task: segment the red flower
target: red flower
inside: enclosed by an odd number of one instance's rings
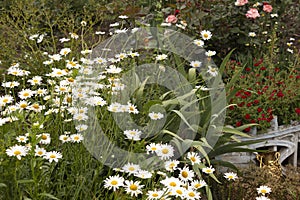
[[[282,91],[280,91],[277,93],[277,97],[284,97],[284,95]]]
[[[254,64],[254,66],[258,66],[263,62],[263,58],[261,58],[258,62]]]
[[[263,109],[259,107],[258,109],[257,107],[257,112],[259,112],[259,113],[263,111]]]
[[[251,101],[250,103],[245,104],[247,105],[247,107],[251,107],[252,105]]]
[[[266,66],[265,68],[264,66],[259,69],[263,71],[264,70],[266,70]]]
[[[254,100],[253,102],[254,104],[258,104],[259,102],[259,100]]]
[[[242,125],[242,122],[241,121],[237,121],[236,123],[236,127],[238,127]]]
[[[176,9],[174,13],[175,16],[179,14],[180,12],[180,10]]]
[[[251,71],[251,68],[250,67],[246,67],[245,70],[245,71],[249,71],[247,72]]]
[[[234,110],[234,106],[229,106],[230,111],[231,110]]]
[[[249,132],[251,129],[251,127],[247,127],[249,128],[244,129],[244,132]]]
[[[246,114],[244,117],[246,118],[244,119],[248,119],[247,120],[251,118],[251,115],[250,114]]]
[[[295,112],[299,115],[300,113],[300,108],[295,108]]]

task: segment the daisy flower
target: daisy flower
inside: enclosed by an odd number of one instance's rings
[[[192,188],[196,190],[208,185],[206,183],[204,180],[195,180],[191,182],[190,185]]]
[[[207,71],[211,76],[216,77],[218,75],[218,71],[217,68],[214,68],[210,66],[208,66],[209,69]]]
[[[24,101],[21,101],[15,105],[21,110],[28,108],[28,106],[31,104],[29,102],[22,100]]]
[[[110,176],[104,180],[104,187],[109,189],[109,190],[113,189],[111,190],[115,191],[118,189],[120,188],[118,187],[124,186],[124,178],[119,176],[120,175],[115,175],[117,176]]]
[[[70,39],[68,38],[61,38],[58,40],[62,43],[70,41]]]
[[[80,143],[84,138],[82,134],[72,134],[71,136],[70,134],[70,138],[71,142],[76,143],[74,142]]]
[[[184,185],[178,178],[172,177],[166,177],[165,179],[160,181],[160,183],[167,187],[169,189],[174,190],[176,188],[181,187],[179,186]]]
[[[261,186],[258,188],[257,189],[258,194],[263,194],[261,195],[265,196],[265,194],[269,194],[271,192],[271,188],[267,186],[263,186],[265,185]]]
[[[186,191],[186,189],[182,187],[176,187],[178,188],[173,188],[175,189],[171,191],[171,195],[173,195],[177,197],[180,197],[180,199],[183,199],[185,195]]]
[[[146,146],[147,152],[148,155],[150,152],[153,153],[157,151],[160,147],[160,145],[159,144],[151,143],[150,144]]]
[[[146,193],[147,197],[147,200],[151,200],[160,199],[162,198],[165,192],[161,190],[157,191],[156,189],[153,191],[147,191],[147,195]]]
[[[72,139],[66,134],[61,135],[59,136],[59,140],[63,142],[61,143],[65,143],[70,141]]]
[[[84,124],[79,124],[81,125],[78,125],[74,128],[79,132],[81,132],[87,130],[88,126]]]
[[[201,35],[203,40],[207,40],[211,39],[212,35],[212,33],[210,31],[204,30],[202,32],[201,30]]]
[[[203,40],[197,39],[196,38],[193,42],[194,44],[200,47],[203,47],[204,45],[204,44]]]
[[[236,173],[232,172],[227,172],[229,173],[224,173],[224,176],[228,181],[237,179],[238,177]]]
[[[130,181],[126,180],[125,183],[124,187],[126,192],[127,192],[128,195],[130,193],[131,196],[136,196],[137,198],[138,194],[142,194],[142,193],[141,189],[145,186],[144,185],[140,185],[140,182],[138,181],[133,182],[132,180]]]
[[[56,151],[50,151],[52,152],[47,152],[44,157],[46,159],[51,163],[53,161],[57,162],[59,161],[57,160],[62,158],[62,154]]]
[[[24,89],[18,93],[18,96],[22,99],[26,99],[32,97],[34,95],[34,91],[33,91],[29,89]]]
[[[76,113],[73,117],[74,120],[79,121],[86,121],[88,118],[89,117],[85,114],[81,113]]]
[[[185,192],[185,197],[187,200],[191,200],[200,199],[201,197],[199,192],[189,189]]]
[[[28,152],[28,148],[25,146],[16,145],[14,146],[13,146],[6,150],[6,154],[11,157],[13,156],[17,157],[17,159],[21,160],[22,155],[23,156],[26,156]]]
[[[135,141],[139,141],[141,139],[140,137],[142,133],[142,132],[137,129],[133,129],[135,130],[126,130],[123,132],[124,134],[127,138],[127,139],[131,139]]]
[[[172,172],[177,169],[177,167],[179,163],[179,161],[177,160],[168,160],[170,161],[166,161],[164,166],[166,167],[164,168],[168,171]]]
[[[165,116],[163,114],[159,112],[157,113],[152,112],[147,115],[153,120],[158,120],[163,118]]]
[[[46,155],[46,150],[43,148],[36,146],[35,151],[35,156],[42,157]]]
[[[2,87],[12,88],[16,87],[20,85],[20,83],[15,81],[11,81],[13,82],[4,82],[2,83]]]
[[[174,148],[170,145],[166,144],[162,144],[156,152],[156,153],[162,160],[167,159],[169,159],[174,156]]]
[[[0,97],[0,106],[5,106],[5,105],[13,102],[14,98],[10,95],[7,95]]]
[[[190,66],[192,66],[194,68],[199,68],[201,66],[202,62],[198,61],[191,61]]]
[[[248,36],[253,37],[257,36],[256,35],[256,33],[254,32],[250,32],[249,31]]]
[[[192,170],[188,170],[190,169],[186,166],[184,168],[180,170],[179,178],[183,181],[186,182],[190,180],[192,180],[195,175],[193,171]]]
[[[30,105],[28,109],[36,112],[40,112],[45,109],[45,106],[44,105],[40,105],[37,103],[33,103],[35,104]]]
[[[52,54],[54,55],[49,55],[49,58],[54,61],[60,61],[62,58],[60,54]]]
[[[119,53],[121,54],[116,54],[115,56],[116,58],[121,60],[126,58],[129,56],[125,53]]]
[[[38,135],[37,134],[37,138],[40,138],[41,139],[39,143],[42,144],[50,144],[51,142],[51,138],[49,133],[43,133]]]
[[[114,65],[110,65],[109,68],[106,69],[107,73],[116,74],[120,73],[122,70],[121,68],[117,67]]]
[[[148,179],[152,177],[152,173],[146,170],[140,170],[133,175],[139,178],[146,179]]]
[[[192,165],[197,164],[198,164],[202,161],[201,160],[199,156],[198,153],[192,152],[188,152],[187,154],[187,158],[191,161]]]
[[[139,165],[131,163],[129,163],[125,164],[122,168],[122,172],[123,171],[127,173],[132,174],[139,173],[137,172],[141,170],[141,169]]]
[[[127,104],[127,112],[129,113],[138,114],[139,112],[136,107],[136,106],[129,102]]]
[[[202,173],[203,172],[207,174],[212,174],[215,170],[211,165],[210,167],[206,167],[202,169]]]
[[[97,64],[103,64],[107,62],[107,60],[106,59],[101,57],[98,57],[94,59],[94,62]]]
[[[60,55],[64,56],[68,55],[71,51],[71,49],[69,48],[64,48],[60,50]]]
[[[15,139],[19,142],[22,143],[26,143],[28,141],[28,137],[26,136],[19,136]]]
[[[71,38],[77,40],[79,37],[76,33],[69,33]]]
[[[34,91],[36,96],[45,96],[47,93],[48,95],[48,93],[47,89],[39,88],[35,91]]]
[[[204,54],[208,57],[211,57],[215,55],[216,55],[216,51],[213,51],[209,50]]]
[[[156,56],[156,60],[159,61],[167,59],[168,56],[165,54],[161,54]]]

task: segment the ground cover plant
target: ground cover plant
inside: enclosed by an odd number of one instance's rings
[[[280,188],[256,177],[253,184],[248,183],[248,172],[238,173],[238,169],[230,163],[217,159],[219,155],[229,152],[254,151],[242,147],[250,143],[239,141],[238,137],[250,137],[246,132],[255,125],[262,129],[267,128],[274,115],[279,115],[281,124],[287,124],[292,120],[299,120],[299,110],[297,84],[299,77],[299,61],[297,27],[289,32],[280,25],[286,24],[287,15],[284,9],[295,2],[280,2],[284,7],[277,6],[275,2],[227,1],[138,1],[134,2],[120,1],[71,1],[27,1],[3,1],[1,13],[1,66],[2,70],[0,104],[0,199],[201,199],[240,199],[244,198],[253,199],[297,199],[298,192],[290,181],[285,182],[289,194],[284,196]],[[220,166],[229,167],[227,172],[218,172]],[[239,182],[244,187],[241,193],[233,192],[239,187]],[[298,181],[297,176],[287,176]],[[297,23],[298,18],[294,16],[292,20]],[[234,44],[238,37],[239,45]],[[296,12],[295,6],[291,12]]]

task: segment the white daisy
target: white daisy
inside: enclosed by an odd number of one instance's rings
[[[199,156],[198,153],[192,152],[188,152],[187,154],[187,158],[191,161],[192,165],[197,164],[199,164],[201,161]]]
[[[58,162],[58,160],[62,158],[62,154],[60,152],[54,151],[50,151],[52,152],[47,152],[44,156],[45,160],[46,159],[51,163],[53,161]]]
[[[174,148],[170,145],[166,144],[162,144],[156,152],[156,153],[162,160],[167,159],[169,159],[174,156]]]
[[[111,190],[115,191],[118,189],[120,188],[118,187],[124,186],[124,178],[119,176],[120,175],[115,175],[117,176],[110,176],[104,180],[104,187],[109,189],[109,190],[113,189]]]
[[[148,114],[151,119],[154,120],[158,120],[163,118],[165,116],[163,114],[159,112],[157,113],[152,112]]]
[[[204,45],[204,41],[199,39],[195,39],[193,42],[194,44],[200,47],[203,47]]]
[[[32,97],[34,95],[34,91],[33,91],[29,89],[21,89],[23,90],[19,92],[18,95],[21,99],[26,99]]]
[[[227,172],[229,173],[224,173],[224,176],[228,181],[237,179],[238,177],[236,173],[232,172]]]
[[[262,194],[264,197],[267,193],[268,195],[271,191],[271,188],[267,186],[263,185],[258,188],[257,189],[258,194]]]
[[[77,142],[75,143],[80,143],[83,139],[84,141],[84,138],[82,134],[73,134],[71,135],[70,136],[70,141],[74,143]]]
[[[211,166],[209,167],[202,168],[202,172],[206,173],[207,174],[211,174],[216,170]]]
[[[216,77],[218,75],[218,71],[217,68],[214,68],[210,66],[208,66],[209,69],[207,71],[211,76]]]
[[[203,40],[207,40],[211,39],[212,35],[212,33],[210,31],[204,30],[202,32],[201,30],[201,35]]]
[[[160,61],[163,60],[167,59],[168,56],[165,54],[161,54],[156,56],[156,60]]]
[[[137,198],[138,194],[142,194],[142,193],[141,189],[145,186],[144,185],[140,185],[140,181],[135,181],[134,183],[131,179],[131,181],[126,180],[125,183],[124,187],[126,192],[132,196],[136,196]]]
[[[47,152],[46,151],[45,149],[40,147],[36,146],[35,151],[35,156],[41,157],[45,156]]]
[[[28,148],[25,146],[16,145],[14,146],[13,146],[8,149],[6,149],[6,154],[11,157],[12,156],[18,157],[16,158],[20,160],[21,160],[22,155],[23,156],[26,156],[28,152]]]
[[[166,170],[172,172],[177,169],[177,167],[180,162],[177,160],[168,160],[170,161],[166,161],[164,165]]]
[[[135,141],[139,141],[141,139],[140,137],[142,133],[142,132],[137,129],[132,129],[134,130],[126,130],[123,132],[124,134],[127,138],[127,139],[131,139]]]
[[[130,174],[134,174],[141,170],[140,166],[136,164],[130,163],[125,164],[122,168],[122,172],[123,171]]]
[[[194,68],[199,68],[201,66],[202,62],[198,61],[191,61],[190,66],[192,66]]]
[[[181,169],[179,173],[180,173],[179,176],[180,179],[185,182],[193,180],[193,178],[195,175],[193,171],[192,170],[188,170],[190,169],[186,166],[182,169]]]

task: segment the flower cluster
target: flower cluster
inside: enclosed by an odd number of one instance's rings
[[[280,124],[287,124],[290,122],[286,119],[293,120],[299,119],[297,99],[299,93],[297,88],[300,80],[300,72],[296,70],[287,71],[279,66],[270,66],[262,59],[261,59],[253,63],[253,66],[246,66],[237,83],[227,94],[231,96],[228,102],[233,105],[229,107],[229,116],[233,117],[229,122],[237,127],[249,123],[256,123],[260,124],[262,128],[266,128],[270,127],[270,123],[273,119],[277,115],[280,119]],[[241,64],[235,61],[228,64],[226,73],[229,77],[241,70],[242,68]],[[246,131],[251,130],[248,127]]]

